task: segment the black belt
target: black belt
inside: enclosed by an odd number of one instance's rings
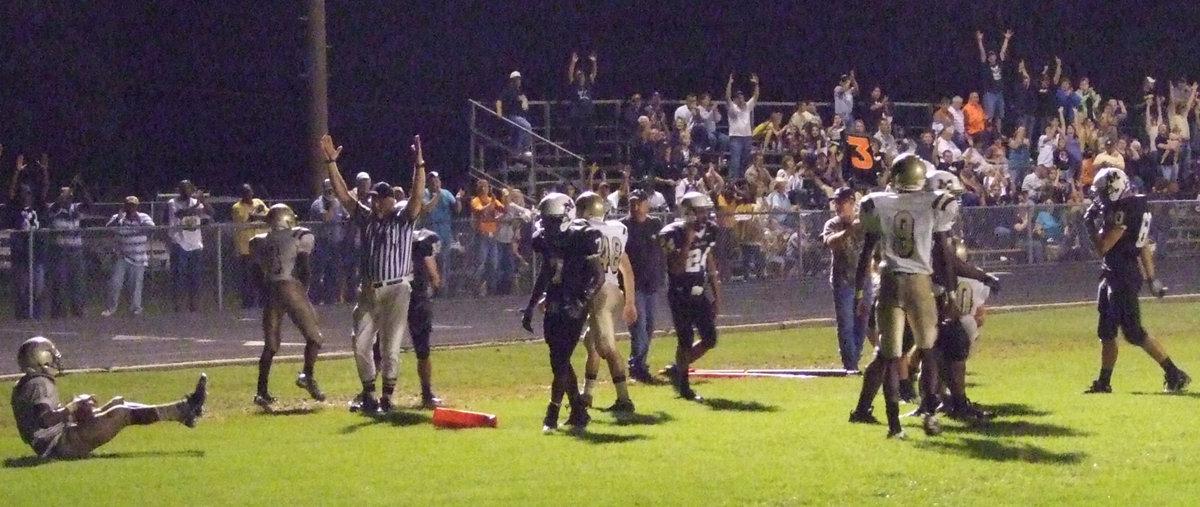
[[[385,281],[377,282],[373,282],[371,285],[372,288],[376,289],[394,285],[404,282],[412,282],[412,276],[407,276]]]

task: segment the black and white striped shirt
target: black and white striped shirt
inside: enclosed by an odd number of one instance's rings
[[[413,236],[413,223],[404,207],[400,207],[379,219],[369,208],[360,205],[354,219],[362,230],[363,246],[361,250],[364,282],[374,284],[391,282],[412,276],[413,272],[411,255]]]

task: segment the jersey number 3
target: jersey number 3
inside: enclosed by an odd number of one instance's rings
[[[916,247],[915,232],[915,221],[913,216],[908,212],[898,212],[894,219],[892,226],[892,249],[893,253],[903,258],[910,258],[914,255]]]

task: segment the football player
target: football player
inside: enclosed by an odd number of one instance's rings
[[[202,413],[207,391],[207,376],[201,374],[194,391],[183,399],[174,403],[159,405],[147,405],[125,401],[122,397],[116,397],[101,407],[96,407],[92,395],[79,395],[64,406],[60,400],[55,378],[61,371],[61,355],[50,340],[40,336],[28,339],[19,346],[16,361],[24,374],[12,392],[12,408],[20,436],[41,458],[82,458],[112,439],[128,425],[146,425],[161,421],[178,421],[191,428]]]
[[[607,410],[619,413],[632,413],[635,409],[628,392],[627,381],[627,365],[616,345],[614,315],[620,307],[626,326],[638,319],[633,290],[635,281],[631,263],[625,252],[625,246],[628,241],[628,230],[624,224],[615,220],[605,221],[606,206],[605,201],[600,195],[592,192],[584,192],[575,201],[577,215],[601,233],[601,242],[599,246],[600,262],[604,270],[604,284],[593,300],[589,314],[588,327],[583,339],[587,355],[585,366],[585,381],[582,395],[584,404],[590,407],[592,402],[592,393],[598,374],[601,357],[607,362],[617,395],[617,401]]]
[[[571,411],[566,423],[578,431],[584,430],[590,419],[580,393],[576,374],[571,363],[571,357],[580,337],[587,319],[591,302],[604,280],[600,256],[601,234],[585,221],[574,221],[574,202],[564,193],[548,193],[539,203],[539,220],[531,242],[540,264],[528,305],[522,313],[522,325],[528,332],[533,332],[531,323],[534,309],[541,305],[545,311],[543,325],[544,339],[549,347],[551,367],[553,374],[550,399],[544,420],[543,433],[557,430],[560,407],[564,395],[569,399]]]
[[[937,372],[938,353],[935,348],[938,313],[931,277],[936,267],[949,286],[957,286],[957,276],[949,259],[953,258],[948,232],[952,227],[958,208],[956,200],[945,192],[925,192],[926,164],[914,155],[901,155],[891,164],[890,179],[896,191],[875,192],[863,198],[860,208],[866,235],[857,268],[855,302],[860,314],[865,315],[868,310],[863,298],[865,285],[869,280],[869,265],[872,251],[880,243],[888,264],[882,274],[876,306],[876,319],[880,332],[880,346],[877,357],[883,370],[885,399],[890,438],[905,438],[899,420],[898,368],[902,355],[902,339],[905,321],[911,323],[915,342],[921,350],[923,367],[929,372]],[[924,427],[927,434],[935,435],[941,432],[936,413],[925,415]],[[954,293],[946,293],[942,302],[949,317],[958,318]],[[929,393],[940,393],[936,374],[921,377]],[[935,248],[946,251],[935,267],[932,254]]]
[[[960,317],[958,320],[944,320],[939,323],[937,345],[944,359],[943,366],[944,377],[951,397],[942,407],[951,418],[976,422],[981,422],[991,418],[991,414],[982,410],[971,402],[966,394],[966,362],[974,345],[978,340],[985,316],[985,303],[990,296],[994,285],[966,276],[960,271],[955,294]],[[956,239],[954,243],[956,257],[960,263],[967,264],[968,252],[964,242]]]
[[[433,292],[441,287],[441,280],[436,259],[440,250],[440,236],[426,228],[414,232],[413,249],[413,268],[412,296],[409,309],[408,320],[413,349],[417,359],[417,368],[421,389],[421,404],[423,408],[431,409],[441,405],[443,401],[435,396],[431,388],[432,367],[430,358],[433,310],[431,298]]]
[[[676,362],[665,369],[671,378],[680,397],[688,400],[703,401],[690,387],[688,373],[690,365],[717,345],[715,321],[719,311],[720,293],[720,280],[715,257],[710,255],[716,239],[716,225],[709,219],[714,205],[708,195],[698,192],[688,192],[682,196],[679,206],[681,217],[664,227],[659,236],[667,259],[668,283],[668,301],[677,338]],[[701,337],[698,341],[693,341],[696,333]]]
[[[1162,344],[1148,334],[1142,326],[1138,297],[1144,278],[1156,297],[1162,298],[1167,290],[1156,276],[1153,254],[1154,246],[1149,237],[1152,216],[1144,196],[1129,193],[1129,181],[1122,169],[1106,168],[1098,172],[1093,181],[1095,200],[1085,213],[1084,221],[1095,250],[1103,256],[1097,301],[1099,314],[1098,335],[1102,345],[1100,374],[1084,393],[1112,393],[1111,378],[1118,354],[1117,334],[1119,329],[1128,342],[1145,350],[1164,370],[1166,392],[1181,392],[1190,382],[1190,377],[1173,363]]]
[[[296,381],[297,386],[307,391],[314,400],[324,401],[325,397],[313,375],[313,370],[323,339],[318,326],[316,313],[307,295],[307,286],[312,274],[310,260],[315,244],[315,237],[308,229],[296,226],[296,216],[289,206],[281,203],[271,206],[267,214],[267,221],[271,230],[251,238],[251,248],[264,279],[264,302],[262,321],[264,347],[260,357],[257,388],[253,403],[268,409],[276,400],[268,391],[268,380],[273,358],[281,345],[281,323],[285,313],[299,329],[305,340],[304,363]]]

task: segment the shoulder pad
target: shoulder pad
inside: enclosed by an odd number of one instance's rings
[[[941,211],[946,211],[955,200],[955,198],[947,193],[945,192],[939,191],[934,193],[936,196],[932,203],[932,208]]]
[[[292,232],[293,236],[297,238],[304,237],[302,236],[313,234],[310,230],[304,227],[293,227]]]
[[[862,198],[860,202],[860,212],[870,212],[874,211],[875,207],[874,196],[876,195],[873,193]]]

